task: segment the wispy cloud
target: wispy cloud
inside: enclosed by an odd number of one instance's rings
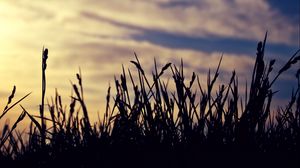
[[[94,12],[104,20],[113,20],[114,23],[125,25],[136,28],[136,27],[178,34],[195,37],[209,37],[212,35],[218,36],[256,40],[262,37],[265,31],[268,30],[273,34],[270,38],[271,41],[277,43],[295,44],[297,40],[294,35],[297,33],[297,28],[292,21],[292,20],[270,7],[267,1],[218,1],[214,0],[196,1],[189,1],[185,2],[181,1],[136,1],[124,0],[126,1],[118,2],[114,1],[107,3],[99,3],[100,8],[98,11],[88,10],[89,13]]]

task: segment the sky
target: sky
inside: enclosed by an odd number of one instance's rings
[[[231,72],[236,69],[242,89],[247,81],[251,81],[249,77],[255,60],[257,42],[263,40],[265,32],[268,31],[268,39],[266,49],[266,60],[277,59],[275,71],[299,48],[299,0],[158,0],[118,0],[88,0],[64,0],[39,1],[19,0],[17,1],[0,1],[0,87],[0,109],[4,107],[14,85],[18,88],[14,101],[32,91],[30,96],[21,103],[30,113],[37,114],[41,98],[41,55],[43,46],[49,48],[49,55],[47,71],[47,99],[51,100],[57,88],[67,106],[70,101],[71,89],[70,81],[77,82],[75,75],[80,67],[82,72],[85,97],[92,119],[96,118],[98,112],[104,110],[106,92],[109,85],[114,85],[114,76],[119,77],[123,64],[127,68],[134,70],[134,66],[130,64],[136,52],[146,72],[150,75],[153,67],[153,61],[155,57],[160,66],[169,62],[179,65],[180,59],[183,59],[186,72],[188,79],[194,71],[205,84],[208,68],[214,70],[222,53],[224,57],[221,67],[222,71],[219,83],[227,83]],[[283,104],[290,96],[296,80],[294,76],[299,65],[281,77],[274,89],[280,91],[275,97],[275,105]],[[21,113],[21,109],[17,107],[11,111],[7,117],[13,120]]]

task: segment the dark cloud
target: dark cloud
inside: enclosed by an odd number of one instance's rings
[[[181,8],[194,7],[199,5],[199,1],[193,0],[172,0],[174,1],[160,2],[156,3],[161,7],[164,8],[170,8],[179,7]]]
[[[287,2],[288,1],[276,0],[268,0],[267,2],[269,3],[271,7],[279,11],[282,15],[286,15],[288,19],[295,23],[299,22],[300,12],[300,1],[298,0],[291,0]]]
[[[103,22],[111,24],[117,27],[120,27],[128,29],[139,30],[143,30],[143,28],[139,26],[123,23],[106,17],[104,17],[95,13],[94,13],[87,11],[81,11],[80,14],[83,17],[90,19],[95,20],[99,22]]]
[[[255,55],[256,46],[259,41],[264,39],[262,37],[256,41],[249,39],[244,39],[233,37],[227,37],[212,35],[204,37],[194,36],[190,36],[178,33],[174,33],[150,28],[145,28],[138,26],[124,23],[114,20],[100,16],[94,13],[82,11],[81,14],[82,16],[102,22],[106,22],[111,24],[115,26],[122,27],[128,29],[135,30],[139,33],[132,34],[131,37],[133,40],[140,41],[144,41],[149,42],[153,44],[163,46],[167,48],[186,49],[190,49],[209,53],[216,52],[221,52],[233,54],[240,54]],[[271,54],[276,55],[284,55],[288,56],[293,53],[290,52],[297,49],[296,43],[295,45],[291,45],[280,43],[273,43],[267,42],[267,48]]]
[[[256,41],[244,39],[225,37],[209,36],[211,37],[191,37],[183,35],[153,30],[144,30],[143,34],[137,34],[132,36],[134,40],[141,41],[146,41],[169,48],[184,49],[190,49],[209,53],[216,52],[220,52],[236,54],[241,54],[254,55],[258,41],[263,39],[263,37]],[[280,55],[286,55],[298,48],[297,47],[288,45],[282,44],[267,43],[267,48],[273,53]]]

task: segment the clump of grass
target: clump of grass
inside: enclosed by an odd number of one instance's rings
[[[271,115],[271,105],[273,97],[276,92],[271,89],[273,85],[283,73],[300,60],[299,49],[278,72],[273,79],[269,78],[276,60],[266,63],[264,57],[267,33],[263,41],[258,43],[256,59],[253,70],[249,92],[246,86],[244,101],[240,97],[238,78],[235,71],[233,71],[228,83],[216,86],[223,57],[222,56],[213,75],[209,69],[206,87],[203,87],[202,82],[195,72],[189,81],[184,74],[184,65],[182,59],[179,67],[169,62],[159,69],[155,60],[152,74],[148,77],[135,53],[135,60],[130,62],[136,67],[136,72],[126,71],[123,66],[120,78],[115,77],[115,85],[116,93],[112,97],[111,86],[109,86],[106,99],[107,103],[105,113],[97,123],[91,124],[89,118],[83,94],[82,75],[80,71],[76,76],[78,84],[71,83],[74,93],[70,98],[69,108],[64,107],[61,97],[57,91],[54,98],[48,103],[49,119],[44,114],[46,79],[45,73],[48,50],[43,50],[42,85],[42,102],[40,106],[40,116],[33,116],[22,107],[23,111],[15,125],[27,115],[32,121],[28,134],[28,139],[24,140],[20,133],[15,140],[12,135],[8,147],[13,148],[0,157],[14,158],[15,162],[36,167],[51,166],[87,167],[97,164],[104,166],[115,166],[141,164],[149,163],[151,161],[163,163],[167,166],[179,166],[190,165],[200,158],[202,165],[212,165],[215,160],[241,162],[253,157],[266,163],[272,159],[278,157],[282,159],[282,163],[288,160],[292,164],[296,164],[299,151],[300,133],[300,99],[299,70],[297,74],[298,86],[292,94],[289,104],[284,108],[279,109],[277,114]],[[170,73],[172,82],[165,82],[162,78],[165,73]],[[274,154],[273,152],[283,152],[288,153],[290,157]],[[10,130],[6,124],[3,133],[12,132],[15,126]],[[218,156],[218,152],[232,152],[228,155],[222,154]],[[172,83],[175,87],[175,92],[169,88]],[[256,157],[247,152],[255,152]],[[215,152],[212,157],[210,152]],[[136,73],[136,79],[132,73]],[[15,145],[17,141],[21,145]],[[242,155],[238,152],[246,152]],[[280,162],[276,160],[274,164]]]
[[[5,157],[9,156],[9,158],[13,158],[16,154],[21,152],[21,151],[18,146],[20,144],[23,150],[24,148],[23,138],[21,136],[22,133],[18,132],[19,131],[16,132],[17,136],[17,141],[15,138],[13,134],[14,131],[19,123],[24,119],[25,115],[26,115],[24,111],[23,111],[15,122],[11,128],[10,127],[7,121],[3,127],[0,139],[0,157]],[[7,103],[0,116],[0,120],[14,107],[22,101],[32,93],[29,93],[12,104],[12,102],[16,92],[16,86],[14,86],[10,96],[9,95]]]

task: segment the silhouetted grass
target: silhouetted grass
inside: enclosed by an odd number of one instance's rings
[[[264,53],[267,35],[263,41],[258,43],[256,60],[254,66],[249,91],[246,86],[244,101],[240,98],[238,79],[234,70],[227,85],[215,86],[220,74],[221,58],[214,74],[208,73],[206,89],[203,87],[198,76],[194,72],[190,80],[186,79],[183,72],[184,67],[182,61],[179,67],[168,63],[160,69],[154,60],[155,68],[150,77],[146,75],[138,58],[135,53],[135,61],[130,62],[136,66],[137,78],[133,78],[131,70],[125,71],[124,67],[119,79],[115,78],[115,86],[116,92],[113,97],[109,86],[107,93],[107,104],[103,117],[96,123],[91,125],[83,94],[82,75],[80,71],[76,76],[78,83],[72,85],[74,91],[68,108],[64,108],[61,97],[57,91],[54,98],[47,103],[50,118],[45,117],[44,110],[44,98],[46,86],[46,79],[45,74],[48,49],[43,50],[43,71],[42,102],[40,108],[40,116],[35,116],[22,107],[23,111],[16,123],[10,129],[8,125],[4,126],[1,139],[1,163],[13,166],[48,167],[113,167],[118,166],[149,167],[153,166],[166,167],[216,166],[229,165],[236,167],[253,166],[282,166],[292,167],[299,166],[300,118],[300,95],[299,70],[294,80],[298,80],[298,85],[291,96],[290,103],[272,114],[271,109],[271,104],[273,96],[276,92],[272,90],[273,84],[277,81],[279,76],[300,60],[299,49],[277,73],[273,79],[269,76],[273,71],[275,60],[266,63],[264,59]],[[27,139],[19,132],[12,133],[19,122],[23,119],[27,115],[32,121],[27,134]],[[175,92],[168,88],[170,84],[161,78],[167,71],[172,74]],[[14,90],[7,103],[9,104],[14,94]],[[11,108],[5,107],[3,115]]]

